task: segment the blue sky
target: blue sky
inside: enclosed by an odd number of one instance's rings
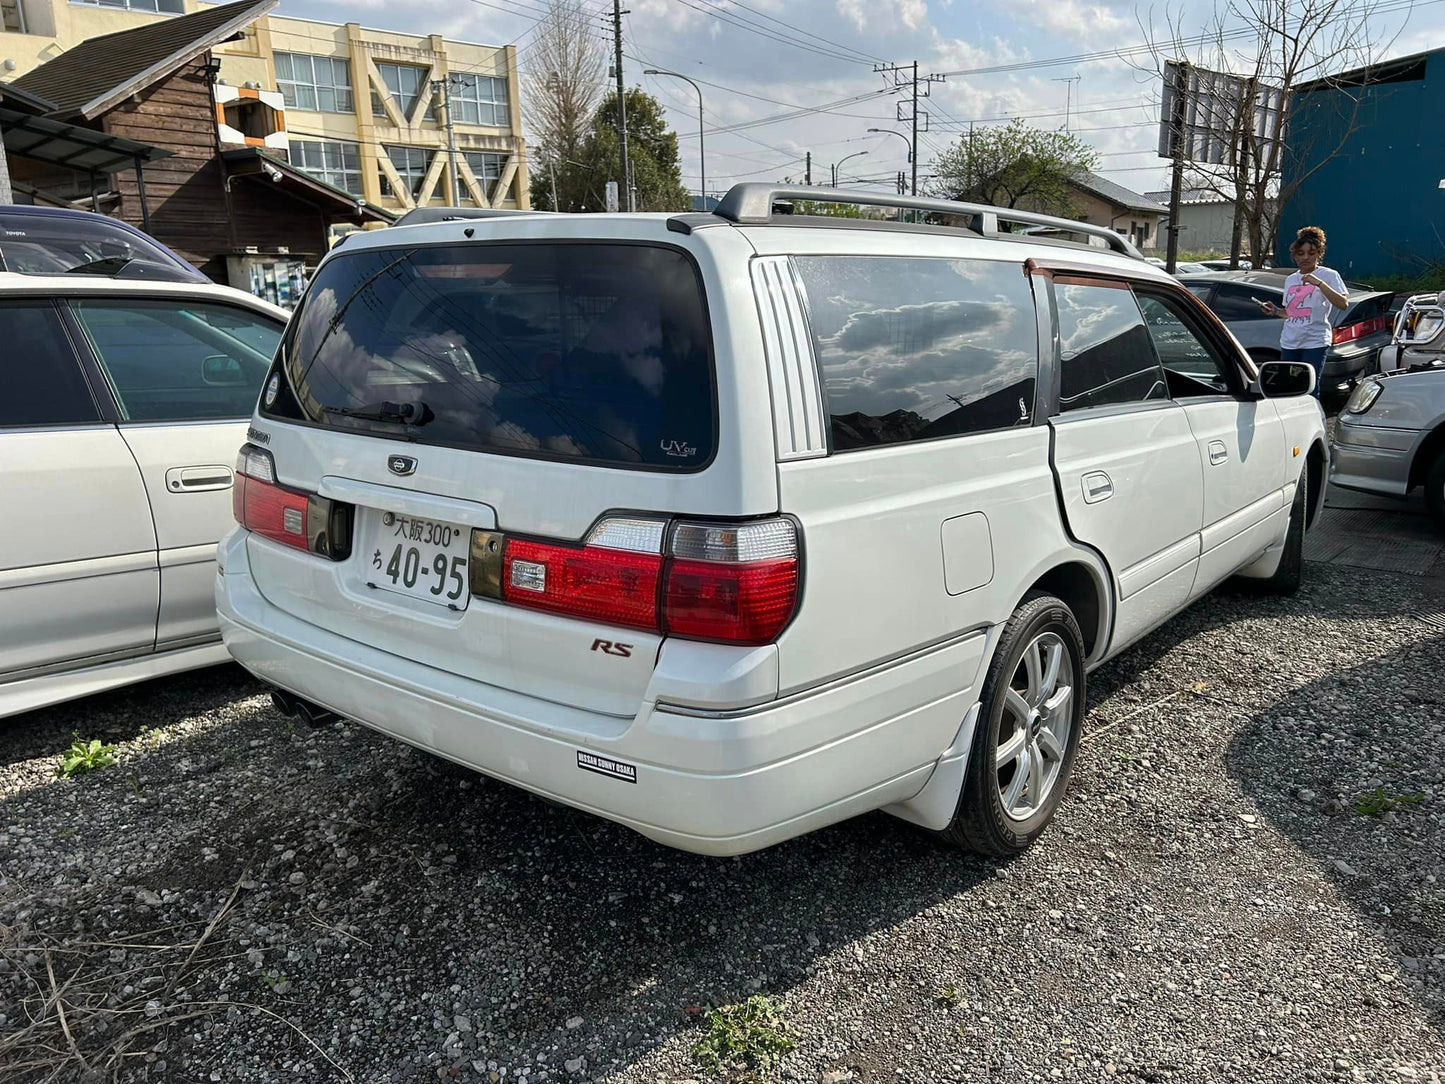
[[[908,133],[885,77],[872,71],[876,62],[920,63],[920,73],[951,73],[923,104],[931,130],[919,140],[920,179],[935,155],[969,127],[1021,116],[1041,127],[1063,127],[1066,95],[1073,93],[1070,127],[1093,145],[1100,155],[1099,173],[1138,192],[1166,187],[1168,173],[1153,151],[1157,138],[1158,80],[1146,55],[988,73],[976,70],[1097,53],[1141,44],[1151,24],[1161,29],[1171,14],[1188,33],[1202,30],[1214,7],[1198,0],[1165,10],[1082,0],[988,0],[971,4],[946,0],[627,0],[624,27],[626,77],[662,100],[681,139],[684,181],[694,191],[699,184],[697,97],[686,82],[641,74],[646,67],[669,68],[704,82],[708,191],[717,193],[736,180],[802,179],[804,152],[813,151],[815,183],[828,180],[829,165],[864,150],[842,166],[845,181],[884,180],[907,168],[905,141],[865,131],[872,126]],[[542,0],[283,0],[279,13],[493,44],[516,43],[524,70]],[[1445,45],[1445,0],[1426,0],[1372,20],[1371,35],[1394,56]],[[610,2],[583,0],[597,14],[597,34],[606,36]],[[737,130],[712,132],[819,106],[832,108]]]

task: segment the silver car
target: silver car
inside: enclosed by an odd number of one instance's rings
[[[1437,369],[1375,376],[1358,385],[1339,416],[1332,443],[1329,478],[1336,486],[1403,499],[1422,486],[1428,507],[1441,525],[1445,527],[1445,370]]]
[[[1286,274],[1273,271],[1246,271],[1193,275],[1180,279],[1186,287],[1216,313],[1256,362],[1279,359],[1280,319],[1264,314],[1255,299],[1282,306]],[[1378,371],[1380,351],[1390,344],[1393,322],[1390,313],[1395,294],[1347,282],[1349,306],[1345,311],[1332,313],[1332,344],[1327,350],[1320,391],[1325,395],[1346,391],[1370,372]]]

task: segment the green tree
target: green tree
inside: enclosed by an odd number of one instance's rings
[[[1071,178],[1093,169],[1097,161],[1096,151],[1077,136],[1067,132],[1035,128],[1017,119],[1004,126],[981,127],[964,135],[934,161],[931,194],[944,198],[1067,216],[1073,210]]]
[[[665,124],[663,109],[658,100],[635,88],[626,91],[629,162],[636,187],[636,204],[638,211],[680,211],[690,209],[690,197],[681,180],[677,135]],[[625,190],[621,186],[620,154],[616,125],[616,92],[606,97],[593,116],[591,125],[575,159],[561,159],[554,165],[559,204],[566,209],[594,212],[605,211],[606,181],[619,181],[619,205],[626,208]],[[550,207],[551,175],[540,171],[534,175],[532,187],[534,206]]]

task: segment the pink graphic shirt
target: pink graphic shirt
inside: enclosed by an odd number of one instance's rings
[[[1301,272],[1296,271],[1287,277],[1284,291],[1285,325],[1282,331],[1280,343],[1282,349],[1311,349],[1330,346],[1331,330],[1330,318],[1334,308],[1326,296],[1315,285],[1303,283]],[[1318,266],[1312,274],[1340,294],[1348,294],[1342,277],[1332,269]]]

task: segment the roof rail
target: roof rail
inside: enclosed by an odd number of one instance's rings
[[[1137,259],[1143,258],[1137,248],[1125,238],[1108,227],[1027,211],[924,197],[830,188],[783,186],[758,181],[733,185],[712,213],[738,225],[766,224],[777,220],[772,208],[778,201],[797,200],[901,208],[941,214],[971,216],[971,231],[983,236],[1000,236],[999,222],[1004,221],[1025,225],[1046,226],[1101,239],[1115,252]]]
[[[547,214],[552,212],[504,208],[458,207],[428,207],[415,208],[405,213],[393,224],[394,226],[411,225],[521,215]]]

